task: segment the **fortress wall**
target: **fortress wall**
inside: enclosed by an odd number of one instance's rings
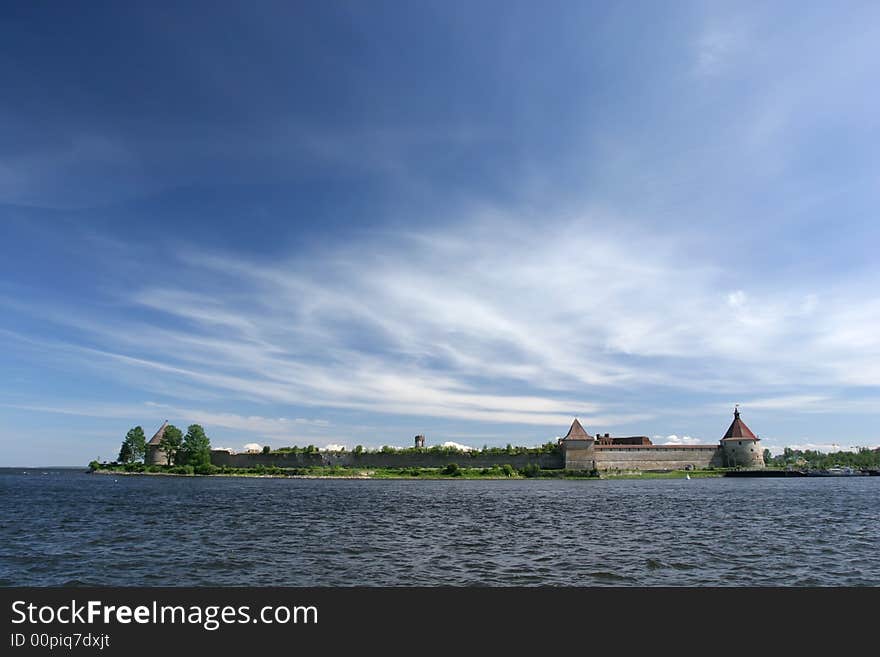
[[[462,467],[485,468],[508,464],[517,469],[533,464],[545,469],[561,469],[565,467],[563,453],[523,454],[482,454],[473,452],[447,455],[429,452],[379,453],[366,453],[356,454],[349,452],[310,454],[297,453],[237,454],[216,451],[211,453],[211,461],[213,465],[246,468],[262,465],[268,467],[297,468],[326,465],[335,465],[357,468],[408,468],[412,467],[441,468],[453,462]],[[724,467],[722,451],[718,446],[609,446],[595,445],[590,451],[598,470],[676,470],[691,466],[695,468]]]
[[[251,454],[230,454],[220,451],[211,453],[211,463],[218,466],[246,468],[258,465],[290,468],[329,465],[360,468],[408,468],[412,467],[441,468],[451,463],[455,463],[461,467],[479,468],[500,466],[508,464],[517,469],[534,464],[545,469],[560,469],[564,467],[562,453],[522,454],[481,454],[473,452],[447,455],[429,452],[379,453],[360,453],[344,452],[313,454],[291,453]]]
[[[268,454],[256,453],[244,453],[232,454],[221,451],[211,451],[211,463],[216,466],[226,466],[240,468],[250,468],[260,465],[269,467],[298,468],[323,465],[323,460],[321,454],[287,453],[272,453]]]
[[[637,447],[625,446],[598,446],[594,447],[597,470],[617,469],[622,470],[679,470],[691,465],[695,468],[723,467],[723,457],[720,447],[711,445],[707,446],[641,446]]]
[[[370,453],[355,454],[350,452],[329,455],[330,463],[354,467],[386,467],[393,468],[416,467],[443,467],[450,463],[455,463],[461,467],[480,468],[501,466],[507,463],[515,468],[522,468],[528,465],[535,465],[547,469],[558,469],[563,467],[563,457],[561,453],[521,454],[483,454],[472,452],[446,455],[428,452],[410,452],[394,454]]]

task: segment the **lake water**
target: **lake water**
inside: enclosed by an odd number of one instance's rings
[[[149,477],[88,475],[79,471],[2,469],[0,473],[0,585],[228,585],[285,586],[416,585],[693,586],[768,585],[819,586],[880,585],[880,477],[832,478],[554,481],[526,480],[500,481],[415,481]]]

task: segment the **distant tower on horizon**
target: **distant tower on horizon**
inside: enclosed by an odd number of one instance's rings
[[[148,442],[146,446],[145,465],[168,465],[168,455],[159,447],[168,423],[166,419],[155,434]]]
[[[564,457],[564,468],[570,470],[587,470],[592,471],[596,469],[595,451],[594,450],[595,438],[587,433],[577,418],[575,418],[566,436],[559,440],[559,444],[562,448]]]
[[[425,444],[425,436],[423,435],[416,435],[414,439],[414,444],[415,448],[424,448]]]
[[[726,467],[738,467],[761,468],[765,467],[763,453],[758,444],[759,439],[740,418],[740,414],[737,403],[734,409],[734,418],[726,433],[721,440],[721,444]]]

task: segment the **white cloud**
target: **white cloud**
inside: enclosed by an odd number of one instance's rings
[[[441,444],[441,447],[448,447],[455,448],[462,451],[470,451],[476,449],[476,448],[459,443],[452,441],[446,441]]]
[[[783,446],[767,446],[773,455],[778,455],[783,453],[785,448],[804,451],[811,450],[825,453],[842,452],[853,452],[858,451],[858,447],[850,445],[835,443],[823,443],[806,442],[802,443],[796,443]]]
[[[345,445],[334,443],[330,443],[321,448],[321,451],[328,451],[332,452],[341,451],[346,449]]]
[[[665,441],[661,444],[670,445],[688,445],[701,444],[702,441],[696,438],[693,438],[689,436],[682,436],[680,437],[674,434],[666,436]]]
[[[579,220],[545,221],[537,231],[524,217],[475,218],[469,227],[432,234],[386,236],[356,250],[340,245],[290,261],[251,261],[227,254],[181,255],[176,283],[148,284],[127,294],[123,300],[140,311],[98,320],[72,309],[34,308],[34,312],[76,327],[78,338],[66,344],[3,332],[33,349],[48,350],[108,377],[182,399],[210,398],[526,425],[567,426],[576,415],[588,424],[610,426],[649,420],[657,412],[650,407],[604,401],[634,388],[660,385],[690,391],[760,391],[807,386],[880,385],[880,301],[866,282],[840,287],[831,294],[814,284],[808,289],[750,285],[749,291],[728,284],[724,266],[682,259],[675,242],[653,234],[600,230],[602,214],[589,213]],[[324,420],[204,411],[193,401],[157,409],[201,423],[285,438],[301,430],[326,426]],[[819,408],[831,394],[757,396],[754,408]],[[821,297],[824,308],[805,322],[804,312],[812,312]]]
[[[848,398],[837,395],[825,394],[803,394],[801,395],[788,395],[751,399],[741,404],[744,409],[757,409],[775,411],[785,410],[816,414],[845,412],[850,413],[876,413],[880,405],[880,399],[875,397],[855,398]]]
[[[814,313],[817,309],[819,305],[819,300],[817,295],[812,293],[805,296],[802,303],[801,310],[804,315],[810,315]]]
[[[734,308],[740,308],[745,305],[747,300],[747,296],[745,292],[741,290],[738,290],[727,295],[727,299],[728,305]]]
[[[260,416],[248,416],[175,406],[148,401],[141,404],[115,404],[73,403],[64,405],[0,404],[3,407],[41,412],[90,417],[115,418],[124,418],[147,425],[152,421],[158,425],[164,418],[179,418],[183,425],[194,423],[209,427],[220,427],[258,434],[282,437],[290,437],[307,428],[316,428],[321,429],[331,426],[328,421],[316,419],[294,418],[268,418]]]
[[[262,445],[255,443],[248,443],[243,446],[243,450],[247,452],[250,451],[262,451]]]

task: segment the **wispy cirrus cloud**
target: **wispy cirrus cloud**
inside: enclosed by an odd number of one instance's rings
[[[316,430],[324,433],[331,425],[330,421],[319,419],[295,418],[275,418],[252,415],[248,416],[202,409],[183,408],[169,404],[148,401],[141,404],[134,404],[77,402],[66,405],[44,405],[4,403],[0,407],[34,412],[97,418],[123,419],[136,423],[142,418],[148,418],[154,422],[157,417],[172,418],[186,425],[192,423],[235,430],[246,434],[290,438],[305,430]]]
[[[20,335],[41,347],[57,349],[105,375],[150,388],[153,378],[162,382],[155,389],[183,394],[183,399],[207,398],[528,425],[565,425],[577,414],[593,425],[612,426],[650,420],[659,410],[631,395],[655,387],[693,392],[709,388],[748,400],[751,407],[816,409],[833,399],[828,387],[880,385],[880,338],[869,328],[880,319],[880,304],[868,294],[867,284],[849,286],[844,296],[815,282],[804,288],[730,287],[724,268],[699,258],[683,259],[677,245],[652,234],[616,234],[600,228],[596,217],[545,223],[539,232],[518,217],[495,218],[477,220],[454,234],[385,235],[366,246],[338,245],[288,259],[254,261],[230,254],[180,252],[174,282],[150,282],[118,294],[111,315],[97,318],[75,311],[17,307],[75,328],[81,340],[49,343]],[[778,394],[798,384],[824,389],[823,393]],[[235,428],[238,416],[216,414],[214,421]],[[275,420],[264,432],[286,429]],[[756,389],[772,393],[755,398]]]

